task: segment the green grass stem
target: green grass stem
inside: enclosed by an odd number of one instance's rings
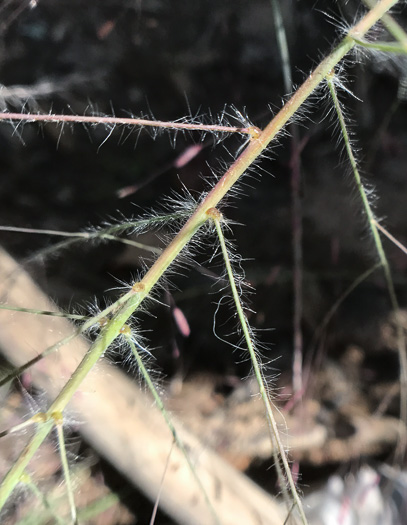
[[[388,31],[403,47],[406,53],[407,51],[407,34],[403,29],[394,19],[389,13],[384,13],[382,17],[381,16],[381,21]],[[362,0],[369,9],[373,9],[377,3],[376,0]]]
[[[327,82],[338,118],[347,153],[352,169],[354,177],[367,219],[374,242],[380,263],[383,269],[384,274],[392,308],[396,316],[397,341],[400,367],[400,416],[403,423],[407,426],[407,366],[406,343],[404,330],[398,318],[400,310],[397,298],[389,264],[384,250],[374,214],[369,202],[367,194],[362,182],[357,163],[352,147],[343,113],[337,94],[334,79],[334,71],[327,76]]]
[[[48,498],[41,491],[37,486],[29,475],[26,473],[21,477],[21,482],[25,484],[30,490],[36,498],[40,501],[42,505],[49,513],[55,521],[56,525],[66,525],[66,521],[59,516],[57,511],[50,502]],[[24,518],[18,522],[17,525],[21,525],[27,521]]]
[[[47,256],[58,250],[66,248],[78,242],[101,241],[110,241],[117,242],[157,254],[161,253],[161,249],[141,243],[133,240],[122,238],[107,232],[108,231],[120,230],[120,233],[125,229],[129,229],[133,227],[130,222],[126,228],[122,225],[116,225],[105,229],[105,231],[101,229],[94,232],[69,232],[43,229],[23,228],[8,226],[0,226],[0,231],[5,231],[52,236],[67,237],[71,239],[63,241],[39,251],[33,256],[36,257]],[[33,257],[29,257],[31,262]]]
[[[222,229],[221,222],[222,218],[220,213],[216,209],[212,209],[210,215],[216,228],[229,282],[239,321],[244,337],[250,357],[254,375],[259,388],[259,392],[264,405],[269,429],[272,449],[279,478],[280,486],[284,492],[287,479],[292,496],[300,515],[302,523],[306,525],[308,522],[305,515],[300,498],[293,479],[284,446],[280,438],[280,434],[276,420],[274,416],[272,405],[270,401],[265,379],[262,372],[262,366],[256,351],[254,341],[235,281],[235,278]],[[283,466],[284,474],[281,471],[281,462]]]
[[[355,39],[355,42],[359,45],[367,49],[372,49],[387,53],[403,54],[407,54],[407,48],[402,44],[398,42],[376,42],[372,43],[363,40]]]
[[[73,525],[77,525],[78,524],[76,507],[74,497],[74,493],[73,486],[70,473],[66,450],[65,441],[63,430],[63,416],[61,412],[57,413],[53,413],[53,417],[57,433],[58,440],[59,450],[61,461],[62,468],[65,480],[65,484],[67,492],[72,522]]]
[[[156,404],[173,436],[174,442],[182,453],[185,459],[194,479],[198,486],[214,519],[214,523],[221,524],[215,510],[203,485],[196,472],[196,470],[186,449],[182,441],[179,437],[171,418],[165,407],[161,398],[146,368],[134,341],[132,337],[130,327],[124,326],[122,332],[125,337],[134,357],[135,357],[139,370],[148,388],[153,397]]]

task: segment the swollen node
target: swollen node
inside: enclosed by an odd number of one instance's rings
[[[54,411],[56,412],[52,412],[51,417],[53,419],[56,426],[62,426],[63,424],[63,415],[61,411]]]
[[[123,325],[120,330],[120,333],[125,336],[128,337],[131,335],[131,330],[130,326],[127,325]]]
[[[32,419],[35,423],[44,423],[46,422],[48,418],[47,414],[43,412],[38,412],[40,413],[35,414]]]
[[[135,293],[141,293],[145,291],[145,284],[141,282],[135,282],[132,286],[132,291]]]
[[[213,207],[206,210],[206,212],[207,216],[214,221],[222,222],[223,217],[222,213],[217,210],[217,208]]]
[[[108,324],[109,320],[109,318],[107,317],[101,317],[103,318],[99,319],[98,323],[99,323],[100,328],[102,328]]]
[[[251,140],[255,140],[259,139],[262,132],[262,130],[256,126],[251,126],[243,130],[249,135]]]

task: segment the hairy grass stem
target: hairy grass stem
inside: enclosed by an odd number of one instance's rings
[[[392,308],[396,316],[397,341],[400,367],[400,416],[404,425],[407,425],[407,366],[406,343],[404,330],[399,319],[400,306],[398,302],[390,267],[383,246],[378,229],[376,220],[360,175],[356,159],[354,154],[345,119],[336,91],[335,80],[335,73],[333,71],[327,75],[327,83],[330,91],[344,141],[347,154],[349,159],[356,184],[363,206],[374,242],[379,260],[383,270]]]
[[[261,398],[264,404],[272,448],[280,484],[287,502],[286,488],[285,485],[287,479],[292,496],[304,525],[308,524],[299,495],[292,476],[285,449],[280,437],[280,432],[273,412],[273,408],[269,396],[269,391],[262,370],[262,365],[255,347],[254,338],[246,317],[238,290],[237,291],[236,281],[222,229],[222,216],[215,207],[207,211],[209,217],[214,223],[218,237],[234,302],[239,320],[239,324],[242,330],[247,347],[255,377],[258,385]],[[291,503],[286,507],[291,508]]]

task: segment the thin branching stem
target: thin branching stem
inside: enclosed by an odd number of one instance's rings
[[[301,169],[299,135],[297,126],[293,123],[290,127],[291,143],[291,153],[290,166],[291,174],[292,222],[293,277],[293,390],[295,394],[303,391],[302,383],[303,353],[303,339],[302,328],[303,306],[303,256],[302,239],[303,235],[302,220],[301,175]],[[279,0],[271,0],[276,37],[281,59],[285,91],[289,93],[292,89],[292,76],[289,51]]]
[[[83,321],[89,319],[89,316],[80,315],[54,311],[50,311],[35,309],[33,308],[15,307],[7,305],[0,305],[0,309],[11,311],[14,311],[22,313],[27,313],[37,315],[42,315],[46,316],[67,318],[73,320]]]
[[[292,79],[290,59],[289,49],[284,24],[283,17],[281,11],[279,0],[271,0],[271,5],[273,16],[274,25],[276,33],[276,38],[280,56],[283,75],[284,87],[287,94],[292,90]]]
[[[362,47],[368,49],[372,49],[383,52],[388,53],[403,54],[407,54],[407,47],[402,44],[398,42],[367,42],[363,40],[355,39],[355,42]]]
[[[51,515],[57,525],[66,525],[66,521],[61,518],[58,513],[58,510],[54,509],[46,495],[42,493],[33,480],[29,474],[24,473],[20,481],[25,484],[31,491],[36,498],[41,502],[43,506]]]
[[[407,366],[406,343],[404,331],[399,318],[400,311],[390,267],[385,253],[378,229],[376,220],[360,175],[356,159],[352,147],[341,105],[338,98],[334,81],[335,77],[334,70],[327,75],[327,82],[338,118],[347,153],[352,169],[355,180],[374,242],[380,263],[383,269],[384,274],[392,308],[396,316],[397,343],[399,356],[400,368],[400,416],[403,423],[407,426]]]
[[[260,395],[264,405],[267,419],[273,453],[277,452],[275,459],[280,485],[284,492],[287,479],[293,499],[300,514],[301,520],[304,525],[308,523],[303,509],[301,501],[292,476],[285,449],[281,440],[277,422],[274,416],[272,405],[269,398],[266,382],[262,372],[262,367],[257,354],[254,341],[235,281],[235,276],[232,267],[221,224],[222,217],[218,210],[212,209],[209,214],[214,223],[217,232],[233,298],[241,327],[250,357],[254,373],[259,389]],[[280,460],[283,466],[284,473],[281,472]]]
[[[381,263],[378,262],[360,275],[350,284],[334,303],[325,315],[322,321],[316,329],[313,336],[307,352],[307,358],[308,366],[304,366],[305,371],[304,376],[304,385],[308,385],[311,373],[311,364],[315,356],[315,351],[318,343],[322,337],[324,331],[341,305],[350,294],[364,281],[377,270],[381,267]]]
[[[244,128],[245,127],[226,126],[213,124],[189,123],[182,121],[176,121],[172,122],[137,118],[127,118],[107,116],[75,115],[27,113],[16,113],[4,111],[0,113],[0,120],[7,121],[57,123],[78,123],[107,126],[122,125],[136,127],[152,127],[172,130],[191,131],[222,133],[238,133],[247,135],[251,135],[253,131],[250,127]]]
[[[75,329],[73,333],[47,348],[25,364],[15,369],[0,380],[0,387],[6,384],[20,375],[26,370],[37,363],[44,358],[70,342],[79,335],[85,332],[97,324],[106,320],[108,316],[126,302],[132,294],[132,292],[128,292],[111,305],[110,305],[96,315],[90,318],[80,326]],[[17,306],[15,310],[20,310]],[[24,313],[27,309],[22,309]]]
[[[0,226],[0,231],[8,231],[20,233],[37,234],[41,235],[65,237],[70,237],[69,241],[64,241],[53,246],[46,248],[47,255],[52,252],[69,246],[76,242],[90,241],[94,240],[103,241],[103,240],[117,242],[157,254],[161,253],[161,249],[132,240],[119,237],[106,233],[102,230],[94,232],[69,232],[53,230],[42,229],[24,228],[8,226]],[[45,252],[41,251],[34,256],[43,256]],[[123,226],[120,227],[123,231]]]
[[[173,440],[169,451],[167,457],[164,467],[162,476],[158,493],[155,500],[153,509],[150,520],[149,525],[154,525],[156,519],[160,501],[162,491],[164,484],[165,478],[170,464],[170,460],[174,445],[174,440]]]
[[[0,432],[0,438],[1,438],[7,435],[18,432],[32,425],[45,422],[47,418],[46,414],[42,412],[39,412],[35,414],[30,418],[22,423],[16,425],[4,431]]]
[[[316,330],[313,336],[311,347],[315,345],[325,329],[337,311],[340,306],[344,301],[356,288],[379,268],[382,266],[380,262],[371,267],[356,278],[346,289],[339,297],[334,303],[325,315],[322,321]]]
[[[130,327],[125,324],[122,328],[122,333],[126,338],[126,340],[136,360],[139,371],[152,395],[156,404],[172,434],[174,442],[182,453],[193,476],[195,481],[204,497],[207,505],[210,510],[215,521],[218,525],[220,522],[215,510],[210,500],[206,490],[196,472],[196,470],[186,449],[182,441],[179,437],[171,418],[165,407],[161,398],[146,368],[138,350],[136,346],[140,346],[140,350],[145,351],[141,346],[135,343],[135,339],[133,339]]]
[[[382,17],[381,16],[381,21],[386,28],[393,37],[400,43],[406,53],[407,51],[407,35],[404,30],[389,13],[384,13]],[[376,0],[362,0],[368,7],[370,9],[374,8],[375,4],[376,4]]]
[[[65,440],[63,430],[63,417],[62,413],[54,412],[52,416],[54,420],[57,433],[58,440],[59,450],[61,461],[62,468],[65,480],[65,484],[67,492],[71,516],[72,521],[73,525],[77,525],[78,524],[76,507],[74,499],[74,494],[72,482],[69,467],[66,448],[65,444]]]

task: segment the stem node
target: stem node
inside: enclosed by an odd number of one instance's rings
[[[135,282],[132,286],[132,291],[135,293],[141,293],[145,291],[145,284],[141,282]]]
[[[220,222],[223,220],[223,216],[221,212],[220,213],[216,207],[212,207],[207,210],[206,211],[207,216],[214,221],[216,221]]]

